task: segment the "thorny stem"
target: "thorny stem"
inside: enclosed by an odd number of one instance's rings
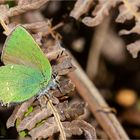
[[[2,19],[0,19],[0,23],[4,29],[7,36],[10,32],[10,29],[9,28]]]
[[[52,111],[55,119],[60,131],[61,138],[62,140],[66,140],[66,134],[65,136],[64,126],[63,128],[62,124],[60,120],[60,117],[56,109],[52,103],[52,102],[48,97],[48,104]]]

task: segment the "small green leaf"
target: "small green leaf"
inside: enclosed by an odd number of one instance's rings
[[[26,117],[27,116],[33,111],[33,106],[30,106],[28,109],[28,110],[25,114],[24,116]]]
[[[16,124],[16,129],[20,123],[20,119],[18,118],[17,117]]]
[[[25,131],[21,131],[20,133],[19,131],[19,136],[23,138],[26,136],[27,136],[28,133]]]

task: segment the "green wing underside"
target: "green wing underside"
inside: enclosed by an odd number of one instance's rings
[[[50,80],[51,78],[52,71],[50,63],[38,45],[34,40],[32,36],[21,26],[17,26],[12,32],[7,39],[5,45],[4,44],[4,49],[2,53],[2,61],[3,61],[5,65],[10,64],[18,64],[28,66],[30,67],[39,69],[39,71],[41,71],[43,76],[48,77],[46,78]]]
[[[18,102],[22,102],[34,96],[40,91],[41,87],[40,83],[44,81],[44,77],[42,76],[41,72],[40,72],[36,69],[34,69],[27,67],[23,65],[13,65],[7,64],[9,65],[3,66],[0,69],[0,100],[4,103],[9,103],[13,102],[14,103]]]

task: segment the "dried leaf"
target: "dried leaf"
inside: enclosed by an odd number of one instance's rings
[[[17,119],[20,119],[20,121],[23,117],[25,113],[26,112],[27,112],[29,107],[33,102],[35,98],[34,97],[29,100],[16,107],[14,111],[7,121],[6,125],[8,129],[9,128],[14,126]]]
[[[71,62],[71,58],[69,57],[62,57],[58,59],[58,64],[57,65],[53,65],[52,68],[53,69],[53,73],[58,73],[58,75],[65,75],[69,73],[70,72],[74,71],[75,69],[75,67],[73,66]]]
[[[119,35],[127,35],[133,33],[135,33],[140,34],[140,22],[136,22],[136,25],[130,30],[126,30],[124,29],[119,32]]]
[[[57,105],[56,106],[56,107],[59,112],[61,119],[61,121],[68,120],[73,120],[78,118],[79,116],[84,114],[84,108],[85,104],[83,103],[77,103],[77,102],[70,105],[68,105],[68,101],[64,101],[64,102]]]
[[[41,109],[39,108],[35,108],[37,109],[33,109],[35,110],[31,113],[21,121],[17,128],[17,132],[18,130],[19,132],[26,129],[29,130],[31,130],[34,126],[35,128],[35,125],[44,119],[51,116],[52,115],[52,111],[51,110],[46,108]]]
[[[73,135],[80,135],[84,134],[86,139],[90,140],[94,140],[96,139],[96,135],[95,130],[91,125],[82,120],[75,120],[71,122],[64,122],[62,123],[65,129],[65,132],[67,137],[71,137]],[[31,135],[32,139],[36,139],[49,138],[47,137],[52,136],[56,133],[59,132],[58,128],[53,117],[49,118],[46,122],[39,126],[31,130],[29,133]]]
[[[24,13],[28,11],[38,9],[39,8],[49,1],[50,0],[37,0],[39,1],[36,0],[34,1],[29,2],[31,3],[27,2],[23,4],[22,5],[21,3],[23,3],[23,1],[19,4],[21,5],[19,5],[11,8],[9,10],[7,13],[7,16],[10,17],[16,16]]]
[[[25,28],[30,30],[35,33],[42,32],[46,31],[44,32],[48,31],[48,27],[49,29],[51,25],[51,21],[47,20],[48,21],[41,21],[27,24],[23,24],[23,28],[24,26]]]
[[[140,1],[134,0],[126,0],[128,1],[123,1],[124,3],[119,6],[119,12],[120,12],[117,18],[116,17],[116,22],[123,23],[127,20],[131,20],[133,17],[138,18],[137,16],[137,12],[138,10],[140,5]],[[136,20],[138,20],[137,18]]]
[[[96,138],[96,133],[94,127],[92,126],[88,123],[82,120],[75,120],[71,122],[64,122],[63,124],[65,128],[65,130],[67,137],[71,137],[73,135],[79,135],[83,134],[85,135],[85,139],[90,140],[95,140]]]
[[[94,0],[77,0],[73,10],[71,11],[70,16],[74,17],[75,19],[79,19],[79,17],[87,12],[88,12],[88,11],[92,5],[93,1]]]
[[[92,15],[95,17],[84,17],[82,20],[82,22],[86,25],[91,27],[99,25],[101,23],[105,17],[109,15],[109,12],[111,8],[116,6],[120,1],[121,0],[99,0],[99,1],[98,5],[97,5],[92,13]]]
[[[7,5],[0,5],[0,20],[6,21],[8,24],[8,19],[6,13],[8,12],[9,8],[9,6]]]
[[[44,138],[44,139],[49,137],[50,136],[54,136],[52,135],[56,133],[60,131],[59,130],[57,124],[56,125],[54,117],[49,118],[44,124],[43,122],[43,124],[36,127],[29,132],[30,136],[31,134],[32,139],[40,139]]]
[[[71,80],[64,78],[59,80],[59,84],[61,91],[57,88],[51,91],[50,90],[50,94],[58,98],[64,97],[65,95],[69,95],[70,96],[72,91],[74,91],[75,87],[75,86],[71,81]]]
[[[132,54],[133,58],[137,58],[138,54],[138,53],[140,50],[140,40],[137,41],[128,45],[127,46],[128,51]]]

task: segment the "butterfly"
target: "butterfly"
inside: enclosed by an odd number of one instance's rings
[[[7,38],[5,42],[1,57],[2,62],[6,65],[5,66],[1,66],[0,69],[0,100],[3,104],[16,103],[22,102],[27,100],[34,96],[47,91],[49,86],[52,81],[51,79],[52,75],[52,68],[50,63],[48,59],[47,59],[42,51],[31,35],[25,28],[20,25],[13,30]]]

